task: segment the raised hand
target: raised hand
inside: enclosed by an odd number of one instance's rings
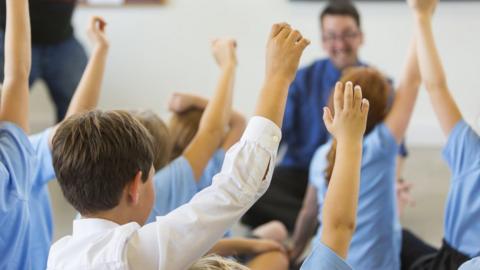
[[[199,101],[199,97],[198,97],[194,95],[182,93],[173,93],[169,100],[168,105],[169,110],[172,112],[177,113],[181,113],[195,107],[195,108],[200,106],[198,106]],[[204,109],[206,105],[207,101],[205,99],[204,103],[204,106],[200,109]]]
[[[434,12],[438,2],[438,0],[407,0],[407,1],[409,5],[417,14],[418,15],[432,15]]]
[[[362,99],[362,92],[361,87],[357,85],[354,90],[353,84],[350,82],[346,82],[344,90],[342,82],[338,82],[335,87],[334,98],[334,117],[329,108],[325,107],[323,118],[327,129],[337,141],[346,141],[351,140],[356,141],[363,136],[365,131],[369,107],[369,103],[367,99]]]
[[[236,40],[229,38],[219,38],[213,40],[211,45],[212,51],[218,65],[222,68],[226,68],[232,66],[236,66],[237,62],[236,53]]]
[[[295,75],[298,67],[299,61],[304,49],[310,44],[309,40],[303,37],[301,33],[297,30],[292,29],[289,24],[283,23],[278,24],[273,24],[267,45],[266,66],[266,80],[286,80],[289,82],[293,81]]]
[[[90,20],[90,22],[87,30],[87,34],[90,40],[94,45],[95,46],[103,47],[107,47],[109,46],[109,42],[107,36],[106,38],[105,29],[106,25],[107,25],[105,21],[102,17],[97,16],[93,16]]]

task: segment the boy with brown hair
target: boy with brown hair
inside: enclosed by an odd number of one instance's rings
[[[150,212],[154,199],[152,180],[154,172],[151,140],[146,129],[128,113],[119,111],[101,112],[97,111],[71,117],[60,126],[53,140],[53,157],[55,170],[64,194],[84,218],[74,221],[73,234],[63,238],[53,245],[49,253],[48,269],[173,269],[185,269],[205,254],[232,224],[265,192],[269,185],[281,135],[280,129],[289,85],[294,77],[302,52],[309,43],[300,33],[286,24],[276,24],[272,28],[267,47],[266,79],[259,98],[255,116],[250,121],[241,140],[227,152],[221,173],[215,176],[213,184],[196,195],[189,203],[162,217],[157,217],[155,222],[143,226]]]

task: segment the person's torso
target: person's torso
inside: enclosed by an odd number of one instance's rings
[[[29,0],[32,38],[32,43],[34,46],[39,45],[48,45],[58,43],[69,39],[73,34],[73,28],[71,24],[71,20],[77,0]],[[6,13],[6,9],[5,0],[0,0],[0,30],[5,31]]]
[[[401,228],[396,210],[395,184],[396,158],[398,151],[397,143],[384,124],[379,124],[364,138],[358,207],[357,214],[356,229],[350,245],[347,261],[354,269],[364,270],[399,269],[400,264],[399,260],[401,245]],[[322,178],[310,181],[316,187],[319,206],[322,208],[327,189],[323,176],[317,176],[324,171],[315,172],[311,168],[312,177]],[[312,162],[312,166],[318,165],[320,170],[327,167],[326,155],[330,147],[330,143],[319,149],[315,156]],[[321,225],[321,212],[318,218]],[[321,229],[320,225],[319,234]]]

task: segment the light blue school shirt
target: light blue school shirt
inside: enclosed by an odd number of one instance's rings
[[[458,269],[460,270],[480,270],[480,257],[477,257],[461,265],[462,266]]]
[[[445,240],[454,248],[468,256],[473,257],[480,255],[480,137],[469,125],[462,120],[457,123],[449,135],[446,145],[443,152],[443,155],[451,171],[451,177],[450,188],[447,199],[444,224],[445,236]]]
[[[0,269],[31,269],[36,263],[37,258],[33,258],[28,247],[33,244],[31,237],[31,231],[36,227],[31,217],[28,203],[32,186],[35,163],[36,163],[34,151],[25,133],[17,126],[11,123],[3,122],[0,125],[0,234]]]
[[[379,270],[387,269],[396,270],[400,269],[401,233],[401,227],[396,208],[395,186],[396,176],[396,158],[399,147],[391,133],[382,122],[376,126],[364,139],[362,156],[360,185],[356,229],[352,239],[347,259],[348,263],[356,270]],[[313,158],[310,169],[310,183],[317,188],[317,196],[320,212],[318,216],[320,224],[316,239],[320,239],[321,229],[321,212],[327,189],[325,180],[324,171],[328,164],[326,157],[332,143],[328,143],[318,149]]]
[[[221,149],[216,151],[206,166],[199,182],[195,181],[194,173],[190,164],[183,156],[180,156],[156,173],[154,177],[154,188],[156,195],[154,206],[147,222],[154,222],[156,216],[162,216],[167,214],[173,210],[190,201],[195,194],[211,184],[213,176],[220,172],[225,155],[225,151]]]
[[[328,247],[321,242],[322,241],[317,241],[314,248],[310,254],[306,259],[302,265],[300,270],[353,270],[344,260]]]
[[[49,146],[49,138],[53,129],[50,128],[40,133],[30,136],[29,139],[33,147],[36,160],[36,165],[33,171],[33,180],[30,195],[28,202],[30,213],[30,217],[31,221],[34,225],[31,231],[31,243],[29,246],[31,257],[34,261],[33,269],[45,269],[53,234],[53,222],[52,211],[48,188],[48,182],[56,177],[53,166],[51,150]]]

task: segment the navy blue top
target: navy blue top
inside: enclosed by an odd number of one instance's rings
[[[299,70],[294,81],[290,86],[282,129],[282,145],[287,147],[285,155],[280,163],[281,166],[298,168],[308,170],[311,160],[316,149],[328,141],[329,134],[325,127],[323,120],[323,107],[327,105],[331,93],[337,81],[341,78],[342,73],[328,58],[318,60],[310,65]],[[406,151],[402,145],[401,154],[406,156]],[[367,66],[363,63],[359,62],[358,66]]]

